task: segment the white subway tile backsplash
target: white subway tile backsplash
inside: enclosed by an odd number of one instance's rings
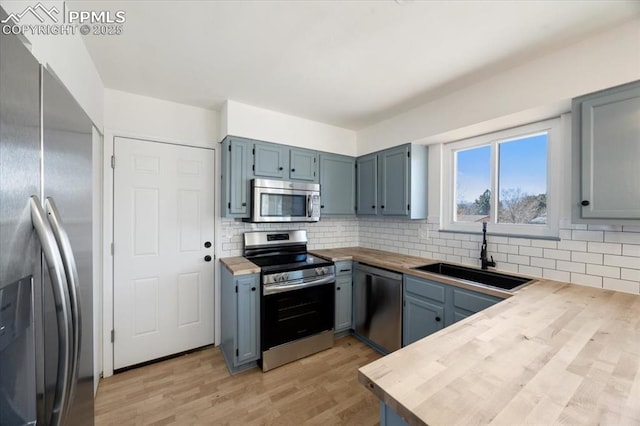
[[[622,231],[622,225],[607,225],[593,224],[589,224],[588,226],[588,230],[601,231]]]
[[[593,231],[573,230],[571,240],[583,241],[604,242],[604,231]]]
[[[561,240],[563,241],[558,242],[557,248],[561,250],[581,251],[586,252],[587,250],[587,242],[585,241]]]
[[[603,283],[603,288],[607,289],[636,294],[640,294],[640,284],[636,281],[619,280],[619,279],[604,278]]]
[[[524,265],[519,265],[518,268],[518,273],[535,277],[541,277],[543,273],[543,269],[539,267],[536,267]]]
[[[616,243],[640,244],[640,232],[605,232],[604,239],[605,242]]]
[[[640,245],[623,244],[622,249],[622,254],[625,256],[631,256],[640,257]]]
[[[548,249],[544,249],[543,255],[546,258],[564,260],[570,260],[571,255],[571,251],[562,250]]]
[[[597,253],[571,252],[571,260],[574,262],[580,262],[594,264],[603,264],[603,254]]]
[[[625,280],[629,280],[636,281],[640,282],[640,270],[638,269],[631,269],[621,268],[621,279]]]
[[[571,283],[574,283],[591,287],[602,288],[603,282],[603,277],[599,276],[586,275],[578,273],[571,273]]]
[[[620,268],[616,267],[599,265],[592,265],[588,264],[586,267],[586,273],[590,275],[595,275],[612,278],[620,278]]]
[[[530,265],[530,257],[528,256],[524,256],[512,254],[509,254],[507,259],[509,263],[512,263],[520,265]]]
[[[624,225],[623,227],[623,231],[626,232],[633,232],[640,233],[640,225]]]
[[[505,244],[498,244],[497,251],[501,253],[517,254],[519,253],[518,246]]]
[[[531,266],[535,266],[548,269],[555,269],[556,267],[556,260],[552,259],[542,258],[531,257],[530,262]]]
[[[519,254],[521,255],[538,257],[542,257],[543,255],[543,249],[538,247],[528,247],[520,246],[519,249]]]
[[[518,265],[514,264],[506,263],[499,265],[496,267],[501,271],[509,272],[518,273]]]
[[[585,263],[570,262],[559,260],[556,263],[556,268],[559,270],[572,272],[584,274],[586,270],[585,267]]]
[[[554,280],[570,282],[570,273],[568,272],[555,270],[553,269],[543,269],[543,277],[546,278]]]
[[[622,247],[621,244],[592,242],[588,242],[588,251],[598,253],[613,254],[617,254],[617,255],[621,254]]]
[[[604,255],[604,265],[617,266],[629,268],[640,269],[640,258],[632,257],[621,256],[609,255]]]
[[[555,249],[557,248],[557,243],[556,241],[544,240],[532,240],[531,245],[534,247],[548,248]]]
[[[523,246],[531,246],[531,239],[517,238],[509,238],[509,244]]]

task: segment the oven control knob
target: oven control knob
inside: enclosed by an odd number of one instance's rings
[[[281,280],[283,281],[287,281],[289,278],[288,273],[282,273],[281,276]]]

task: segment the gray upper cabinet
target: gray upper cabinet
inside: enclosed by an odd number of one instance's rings
[[[368,215],[403,216],[412,219],[427,219],[427,182],[428,148],[422,145],[406,144],[357,158],[357,215]]]
[[[246,139],[235,137],[226,137],[222,143],[221,168],[222,166],[221,185],[221,213],[223,217],[235,217],[240,218],[249,217],[250,213],[249,207],[250,201],[250,180],[252,176],[251,165],[251,157],[252,141]]]
[[[289,149],[287,146],[263,142],[254,144],[253,153],[253,175],[259,177],[263,177],[279,179],[288,178],[289,174]]]
[[[378,154],[370,154],[357,158],[356,162],[357,202],[356,206],[358,215],[378,215]]]
[[[574,210],[579,212],[578,219],[606,219],[610,223],[614,223],[640,219],[640,119],[640,80],[636,82],[586,95],[573,100],[572,112],[574,147],[574,155],[579,155],[580,161],[579,185],[574,182],[574,192],[578,186],[580,194],[579,199],[574,198]]]
[[[355,158],[341,155],[326,153],[319,153],[320,177],[321,201],[321,215],[354,215],[356,202],[355,197],[356,188],[355,165]]]
[[[410,174],[408,169],[409,167],[410,145],[404,145],[392,149],[386,150],[379,154],[379,160],[381,164],[380,171],[380,211],[382,215],[408,215],[410,210],[409,201]]]
[[[291,148],[289,151],[289,178],[292,180],[297,180],[317,182],[317,152],[312,150],[296,148]]]

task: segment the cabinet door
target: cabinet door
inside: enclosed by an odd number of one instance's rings
[[[356,161],[357,169],[357,215],[377,215],[378,211],[378,158],[377,154],[370,154],[359,158]]]
[[[444,309],[443,305],[433,303],[424,299],[405,294],[404,300],[403,319],[403,347],[410,344],[443,328],[444,326]]]
[[[249,169],[250,161],[250,144],[246,141],[231,138],[228,152],[229,156],[229,168],[226,173],[228,181],[228,188],[229,194],[227,206],[229,216],[238,217],[249,217],[249,209],[248,205],[249,201],[250,185],[251,173]]]
[[[236,279],[237,293],[237,328],[236,332],[237,344],[237,362],[240,364],[246,362],[255,360],[259,358],[259,322],[260,292],[258,288],[258,274],[251,274],[253,275],[241,276]]]
[[[617,89],[596,94],[583,100],[579,111],[573,113],[580,114],[581,124],[581,145],[582,159],[581,176],[582,218],[623,219],[640,219],[640,122],[637,118],[640,114],[640,87],[637,83],[626,90]]]
[[[321,212],[321,214],[326,214],[347,215],[355,213],[355,193],[356,189],[355,166],[355,158],[346,156],[324,153],[320,153],[320,167]]]
[[[379,154],[381,166],[380,179],[381,196],[380,197],[380,211],[382,215],[400,215],[405,216],[409,214],[409,165],[410,145],[404,145],[399,147],[386,150]]]
[[[347,330],[351,328],[352,310],[352,280],[351,276],[341,276],[336,279],[335,290],[335,318],[334,331],[337,332]]]
[[[295,180],[312,181],[317,181],[317,174],[316,170],[317,164],[317,152],[315,151],[303,149],[291,148],[289,151],[289,157],[290,161],[289,174],[290,179]]]
[[[473,291],[454,287],[451,292],[452,298],[453,312],[451,324],[445,324],[448,326],[465,318],[483,310],[501,301],[502,299],[496,297]]]
[[[288,170],[288,148],[280,145],[268,143],[255,143],[253,154],[254,156],[253,171],[254,176],[282,179],[289,176]]]

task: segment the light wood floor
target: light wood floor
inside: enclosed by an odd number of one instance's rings
[[[95,407],[96,426],[119,425],[260,424],[285,425],[313,424],[334,425],[376,425],[379,420],[378,400],[357,381],[357,368],[380,358],[379,354],[353,337],[348,336],[336,341],[333,348],[264,373],[257,368],[232,376],[228,373],[219,348],[209,348],[176,358],[121,373],[100,381]]]

